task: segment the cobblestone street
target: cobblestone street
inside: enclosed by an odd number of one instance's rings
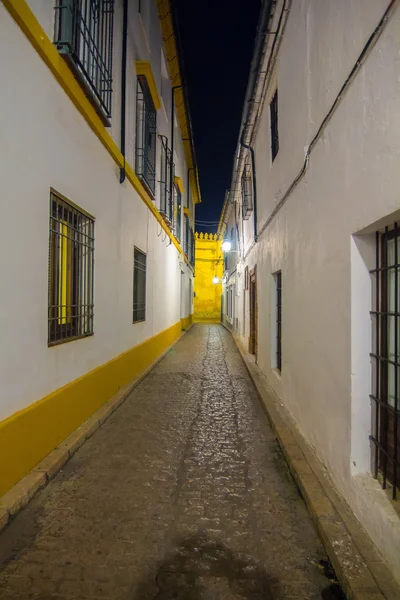
[[[0,599],[100,598],[140,600],[196,600],[285,599],[310,600],[336,598],[319,563],[327,560],[304,504],[290,475],[247,372],[230,334],[219,325],[195,325],[131,394],[129,398],[74,456],[64,468],[17,517],[0,538]]]

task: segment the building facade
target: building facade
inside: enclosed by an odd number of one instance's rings
[[[400,302],[399,298],[400,136],[399,100],[400,2],[384,0],[367,3],[357,0],[331,2],[278,0],[263,2],[235,160],[230,193],[223,207],[219,232],[232,243],[232,250],[226,258],[223,284],[225,323],[254,357],[270,385],[324,465],[334,483],[395,573],[400,575],[400,521],[398,508],[400,481],[400,439],[399,362]]]
[[[4,221],[0,267],[1,290],[0,395],[0,494],[7,490],[105,402],[161,355],[191,322],[193,310],[194,214],[200,195],[187,98],[183,82],[180,50],[174,14],[168,0],[103,0],[99,2],[68,0],[1,0],[0,5],[0,68],[4,84],[0,98],[0,196]]]
[[[209,233],[201,233],[195,232],[195,274],[194,321],[201,322],[220,322],[221,318],[221,299],[222,287],[223,265],[224,257],[221,248],[221,239],[217,234]]]

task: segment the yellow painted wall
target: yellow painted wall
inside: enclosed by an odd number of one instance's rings
[[[166,349],[178,339],[181,334],[182,324],[179,322],[174,325],[63,387],[55,391],[41,400],[16,413],[0,423],[0,496],[28,472],[80,425],[123,387],[149,367]],[[190,325],[189,318],[185,324]]]
[[[213,284],[212,280],[215,275],[221,280],[223,275],[223,253],[221,249],[222,240],[215,234],[211,234],[195,233],[195,278],[194,289],[195,293],[194,304],[194,321],[220,321],[221,307],[222,284]]]

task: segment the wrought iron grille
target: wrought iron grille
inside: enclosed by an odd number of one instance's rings
[[[114,11],[114,0],[58,0],[55,9],[55,28],[54,43],[59,51],[68,61],[77,76],[85,86],[90,96],[100,108],[101,115],[107,118],[111,118],[112,92],[113,27]]]
[[[251,176],[251,168],[250,164],[246,164],[243,171],[242,176],[241,186],[242,192],[242,213],[243,219],[247,220],[250,216],[253,209],[252,179]]]
[[[276,157],[279,150],[279,142],[278,119],[278,90],[276,90],[271,101],[270,106],[270,116],[271,138],[271,146],[272,162]]]
[[[373,377],[371,398],[373,411],[371,439],[373,447],[373,471],[375,477],[381,479],[383,488],[392,487],[392,496],[395,500],[399,489],[400,475],[400,414],[399,395],[400,373],[399,339],[400,329],[400,277],[399,244],[400,230],[396,222],[392,229],[386,228],[384,232],[376,232],[376,267],[371,272],[375,283],[374,305],[371,313],[373,321],[373,341],[374,349],[371,355],[373,362]]]
[[[160,181],[159,179],[160,187],[160,212],[168,223],[172,225],[173,215],[173,203],[171,174],[170,170],[171,158],[171,151],[168,145],[168,139],[164,136],[159,136],[161,141]]]
[[[276,368],[281,372],[282,362],[282,280],[281,271],[279,271],[275,274],[276,292]]]
[[[141,180],[146,186],[150,193],[154,196],[155,192],[156,156],[156,111],[145,76],[138,76],[137,81],[136,123],[136,173]]]
[[[184,214],[184,235],[183,248],[184,252],[189,259],[189,254],[190,240],[189,235],[190,237],[189,226],[189,218],[187,214]]]
[[[190,257],[189,259],[192,266],[194,269],[195,263],[195,240],[193,231],[192,227],[190,227],[189,232],[189,236],[190,244],[189,249],[190,253]]]
[[[180,243],[181,239],[182,217],[182,197],[181,192],[177,185],[174,185],[174,193],[175,201],[174,203],[176,208],[175,225],[175,236]]]
[[[48,344],[53,345],[93,334],[94,318],[94,219],[86,214],[52,191],[50,197],[49,271],[48,294]]]
[[[133,293],[133,323],[145,321],[146,315],[146,254],[134,247],[134,270]]]

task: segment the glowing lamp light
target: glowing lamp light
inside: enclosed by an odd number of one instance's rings
[[[231,249],[231,242],[227,239],[225,239],[222,244],[222,250],[225,252],[229,252]]]
[[[212,279],[212,283],[214,284],[218,284],[220,282],[218,277],[214,276]]]

